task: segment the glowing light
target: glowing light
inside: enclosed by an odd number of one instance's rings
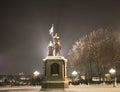
[[[36,70],[33,74],[35,75],[33,76],[39,76],[41,74],[37,71]]]
[[[78,73],[75,71],[73,71],[72,74],[74,76],[76,76]]]
[[[112,68],[108,71],[112,74],[114,74],[116,72],[115,69]]]

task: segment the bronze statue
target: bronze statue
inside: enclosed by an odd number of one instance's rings
[[[54,55],[56,56],[60,56],[61,52],[61,45],[60,38],[57,34],[57,32],[54,37],[53,35],[53,39],[54,49]]]
[[[54,49],[53,44],[50,40],[50,44],[49,42],[48,47],[49,53],[48,51],[48,56],[53,56],[53,51]]]
[[[51,40],[48,47],[49,51],[48,55],[51,56],[60,56],[61,52],[61,45],[60,38],[57,34],[57,32],[54,36],[54,25],[52,23],[52,26],[50,30],[49,29],[49,34],[50,34],[52,38],[52,42]]]

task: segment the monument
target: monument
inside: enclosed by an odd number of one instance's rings
[[[54,36],[53,27],[52,25],[52,28],[50,30],[50,34],[52,38],[52,42],[51,40],[50,43],[48,45],[48,56],[44,59],[43,60],[44,66],[44,70],[45,78],[43,82],[42,87],[43,90],[56,89],[63,89],[68,88],[68,81],[66,80],[67,74],[66,68],[67,64],[67,59],[66,59],[62,56],[61,55],[61,45],[60,38],[57,34],[57,32]]]

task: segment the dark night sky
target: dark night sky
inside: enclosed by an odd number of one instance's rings
[[[114,29],[119,29],[120,23],[120,1],[118,0],[0,0],[0,74],[18,74],[19,72],[23,72],[26,74],[32,74],[34,70],[42,71],[42,59],[46,57],[47,53],[47,46],[50,40],[49,31],[50,27],[51,29],[51,24],[55,24],[55,30],[61,38],[62,46],[62,54],[66,57],[69,50],[70,49],[71,49],[74,42],[84,35],[88,34],[92,31],[102,27],[104,28],[108,27],[112,27]]]

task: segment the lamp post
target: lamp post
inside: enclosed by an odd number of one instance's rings
[[[33,81],[32,81],[34,85],[39,85],[40,81],[39,74],[40,76],[40,72],[37,71],[37,70],[33,72],[34,77],[33,75]]]
[[[78,74],[77,71],[74,70],[72,73],[73,78],[75,81],[75,77],[76,78]]]
[[[114,77],[113,86],[114,87],[116,87],[116,70],[112,68],[109,70],[109,71],[112,77],[113,76]]]
[[[74,85],[78,84],[77,78],[78,72],[74,70],[72,73],[73,78],[72,83]]]

